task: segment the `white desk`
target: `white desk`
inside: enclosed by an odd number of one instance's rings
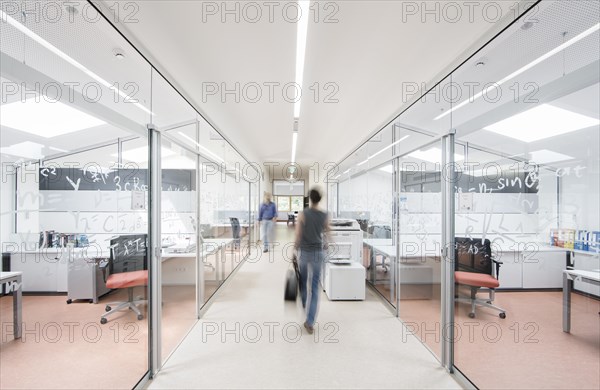
[[[210,255],[217,255],[215,269],[217,280],[224,280],[225,277],[224,272],[224,267],[221,269],[220,264],[225,260],[225,249],[227,245],[233,243],[234,239],[232,238],[224,238],[220,239],[205,239],[200,250],[200,257],[203,261],[205,259]],[[170,252],[163,250],[161,256],[161,263],[175,258],[197,258],[197,251],[180,253],[176,252]],[[232,256],[232,268],[234,260]]]
[[[14,337],[16,339],[21,338],[22,310],[22,272],[0,272],[0,285],[5,284],[9,284],[12,288],[9,290],[13,292],[13,315]]]
[[[371,248],[373,253],[370,257],[370,277],[372,285],[384,281],[389,282],[390,296],[391,301],[395,302],[395,287],[396,273],[398,272],[396,264],[401,268],[405,264],[400,264],[396,262],[397,252],[397,246],[392,244],[392,239],[364,239],[363,243]],[[427,267],[424,260],[428,257],[441,257],[437,251],[438,249],[434,248],[430,251],[422,245],[407,245],[400,248],[405,252],[400,254],[400,261],[406,260],[412,262],[417,259],[420,263],[411,264],[412,267]],[[375,255],[377,253],[389,259],[392,263],[392,276],[388,279],[380,280],[376,280],[376,274]]]
[[[571,283],[568,282],[577,280],[588,283],[598,285],[600,284],[600,272],[577,270],[564,270],[563,273],[563,331],[569,333],[571,326]]]

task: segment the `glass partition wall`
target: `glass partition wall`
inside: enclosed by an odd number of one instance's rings
[[[459,280],[455,310],[456,327],[463,333],[455,342],[455,366],[479,387],[576,388],[596,388],[600,385],[599,302],[598,271],[600,267],[597,238],[600,227],[599,195],[600,39],[599,26],[600,8],[597,2],[559,2],[541,2],[535,15],[535,23],[529,28],[522,28],[523,24],[513,26],[479,54],[486,64],[478,69],[466,65],[452,76],[459,85],[468,81],[483,84],[505,80],[503,85],[485,90],[485,95],[456,110],[452,114],[458,144],[466,150],[466,166],[460,182],[455,222],[457,239],[466,237],[490,242],[492,259],[501,263],[496,271],[495,262],[474,268],[481,273],[491,266],[499,284],[492,295],[483,285],[477,296],[485,305],[489,299],[495,307],[476,304],[474,312],[468,301],[472,287]],[[566,360],[579,363],[558,370]],[[485,361],[476,357],[481,350],[487,351]],[[581,272],[590,272],[591,279],[580,279]],[[465,256],[460,256],[459,267],[464,267]],[[470,240],[472,252],[480,248]],[[469,339],[467,329],[473,329]]]
[[[89,387],[108,388],[132,388],[151,370],[155,373],[197,320],[206,301],[247,254],[251,216],[250,183],[261,179],[233,147],[126,41],[100,14],[93,22],[77,17],[85,6],[89,15],[96,11],[87,3],[65,3],[64,19],[51,21],[30,15],[41,11],[40,2],[26,1],[22,5],[32,12],[26,15],[7,6],[0,9],[0,80],[3,92],[0,107],[0,161],[2,165],[0,237],[3,256],[2,277],[16,278],[0,290],[0,383],[7,388]],[[23,322],[12,323],[13,299],[18,299],[18,290],[24,295],[18,308]],[[148,246],[154,231],[159,231],[159,257]],[[161,168],[156,187],[151,187],[151,169],[158,160]],[[150,154],[150,138],[162,137],[162,148]],[[160,323],[161,333],[150,333],[149,322]],[[154,209],[162,210],[155,222],[149,217]],[[158,187],[159,203],[148,195]],[[134,278],[130,286],[120,283],[125,276]],[[238,218],[240,229],[234,228],[230,218]],[[159,337],[162,341],[162,351],[156,348]],[[73,369],[73,356],[77,356],[77,369]],[[202,204],[202,199],[212,199],[214,203]]]
[[[389,130],[387,126],[338,165],[340,172],[329,179],[329,207],[337,216],[357,219],[364,228],[364,265],[376,265],[366,276],[371,285],[391,303],[408,332],[421,340],[449,371],[458,371],[478,388],[598,388],[600,375],[598,316],[600,309],[600,232],[600,56],[599,9],[597,1],[565,2],[542,2],[535,9],[535,19],[520,19],[394,120],[398,148],[388,159],[388,165],[371,164],[373,149]],[[374,214],[388,208],[375,206],[391,193],[392,238],[376,242],[369,230]],[[395,245],[398,262],[394,263],[393,254],[385,255],[387,244]],[[576,363],[563,370],[565,359]],[[396,284],[396,296],[387,289]],[[392,171],[385,179],[380,172]]]

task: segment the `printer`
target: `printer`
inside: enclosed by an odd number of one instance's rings
[[[334,219],[330,221],[330,232],[331,240],[329,243],[325,262],[323,268],[321,282],[323,288],[330,300],[365,300],[365,285],[366,271],[362,263],[362,259],[363,233],[357,221],[350,219]]]
[[[330,222],[330,234],[331,238],[330,247],[328,254],[331,258],[332,263],[336,260],[343,260],[344,256],[348,261],[357,262],[362,264],[363,233],[357,220],[353,219],[332,219]]]

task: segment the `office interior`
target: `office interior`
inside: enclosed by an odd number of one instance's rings
[[[2,104],[0,147],[2,168],[1,207],[2,272],[22,272],[22,336],[17,340],[12,318],[14,294],[5,289],[0,299],[1,326],[0,359],[2,388],[133,388],[157,373],[249,255],[260,236],[257,213],[265,192],[271,192],[278,209],[277,223],[295,228],[297,214],[307,205],[306,192],[311,184],[323,184],[324,206],[332,219],[351,220],[360,230],[359,256],[365,283],[446,368],[462,378],[464,385],[480,388],[600,388],[600,286],[585,277],[570,282],[570,333],[564,331],[565,270],[600,272],[600,247],[593,234],[600,231],[600,40],[598,3],[581,1],[566,6],[564,2],[548,2],[536,9],[536,29],[514,23],[322,176],[324,183],[317,183],[307,169],[301,180],[263,177],[234,145],[104,18],[95,23],[22,23],[3,13],[1,26],[1,81],[11,92]],[[452,267],[463,258],[455,243],[460,239],[478,240],[500,264],[498,275],[494,263],[491,271],[499,285],[488,300],[501,309],[477,305],[471,316],[470,285],[458,283]],[[130,261],[138,279],[109,288],[106,284],[111,268]],[[470,100],[464,92],[471,81],[483,84],[503,81]],[[110,311],[131,298],[145,301],[135,310]],[[476,298],[486,297],[490,290],[483,285]],[[97,99],[89,100],[89,88],[97,88]],[[460,85],[464,94],[447,99]],[[136,102],[127,98],[135,90]]]

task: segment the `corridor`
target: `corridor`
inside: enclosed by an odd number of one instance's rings
[[[283,292],[285,274],[290,265],[284,258],[281,249],[293,240],[293,229],[282,224],[276,230],[277,251],[250,256],[216,298],[203,319],[198,322],[171,356],[158,375],[147,387],[151,389],[194,388],[210,389],[221,388],[312,388],[373,388],[461,388],[415,336],[403,332],[402,323],[392,315],[375,294],[368,289],[366,301],[330,302],[322,292],[317,329],[313,335],[308,335],[302,326],[304,319],[300,303],[294,304],[284,303]]]

